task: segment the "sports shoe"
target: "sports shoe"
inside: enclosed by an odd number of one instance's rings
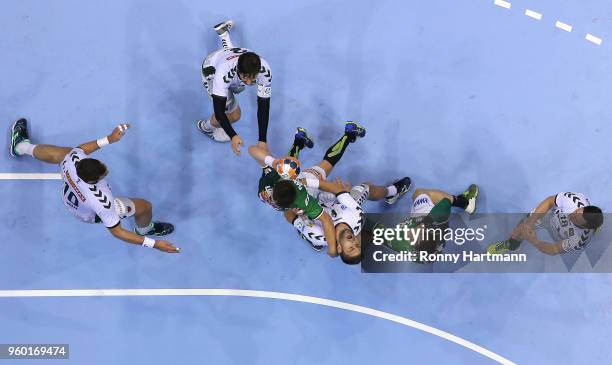
[[[228,31],[233,27],[234,23],[234,21],[232,20],[227,20],[225,21],[220,23],[213,26],[218,35],[221,35]]]
[[[388,204],[394,204],[401,197],[405,194],[411,189],[412,183],[410,178],[409,177],[405,177],[403,178],[398,180],[393,183],[393,185],[397,188],[397,192],[395,195],[388,197],[385,198],[385,202]]]
[[[153,224],[153,228],[147,233],[145,235],[141,234],[135,229],[134,230],[135,233],[141,236],[149,235],[154,236],[164,236],[169,234],[173,232],[174,230],[174,226],[170,223],[169,223],[154,221]]]
[[[208,128],[206,126],[207,120],[198,120],[196,123],[196,127],[203,133],[207,135],[211,136],[214,130],[214,127]]]
[[[25,118],[21,118],[15,122],[12,127],[11,132],[11,142],[9,151],[11,156],[15,157],[20,155],[16,149],[17,145],[21,143],[29,140],[28,132],[27,127],[27,121]]]
[[[507,241],[500,241],[489,245],[487,248],[487,253],[494,254],[502,254],[507,252],[510,251]]]
[[[305,147],[309,148],[313,148],[314,146],[314,142],[310,136],[308,134],[305,128],[299,127],[298,127],[294,136],[296,140],[299,140],[303,142]]]
[[[196,123],[196,127],[203,133],[209,137],[217,142],[226,142],[230,141],[230,139],[226,132],[220,127],[216,127],[212,126],[209,128],[206,127],[206,122],[208,122],[204,120],[200,120]]]
[[[468,190],[462,193],[461,195],[465,197],[468,201],[468,205],[465,209],[466,213],[471,214],[475,213],[476,207],[476,201],[479,194],[479,189],[477,185],[475,184],[471,184],[468,189]]]
[[[349,140],[351,143],[356,141],[358,139],[356,138],[361,138],[365,136],[366,134],[366,129],[360,125],[355,122],[351,121],[347,121],[345,125],[345,134],[349,136]]]

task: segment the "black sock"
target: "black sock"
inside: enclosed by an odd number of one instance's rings
[[[295,158],[299,158],[299,154],[301,150],[305,147],[304,145],[304,141],[300,139],[299,141],[297,138],[295,138],[293,144],[290,149],[288,155]]]
[[[457,195],[456,197],[455,195],[452,204],[452,206],[457,207],[462,209],[466,209],[469,203],[468,199],[465,196],[461,195]]]
[[[326,151],[324,158],[324,160],[329,162],[333,167],[340,160],[346,149],[350,143],[347,135],[343,135],[339,140]]]
[[[506,241],[507,248],[508,247],[510,250],[515,251],[519,248],[519,247],[522,241],[517,239],[511,238]]]

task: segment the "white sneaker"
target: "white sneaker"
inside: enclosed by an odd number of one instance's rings
[[[227,32],[233,27],[234,23],[234,21],[232,20],[227,20],[225,21],[220,23],[213,26],[213,27],[219,36]]]
[[[210,136],[211,138],[217,142],[229,142],[230,140],[229,136],[228,135],[223,129],[224,128],[218,127],[220,128],[215,128]]]

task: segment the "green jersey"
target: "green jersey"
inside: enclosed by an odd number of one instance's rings
[[[400,223],[401,226],[405,226],[409,228],[417,228],[421,223],[426,223],[425,229],[439,229],[443,232],[448,226],[448,222],[451,212],[451,203],[449,199],[444,198],[434,206],[428,214],[424,216],[420,216],[410,217]],[[388,241],[385,240],[384,245],[397,252],[406,251],[413,251],[416,246],[407,241],[398,239]],[[444,243],[443,237],[439,237],[438,247],[441,247]],[[374,228],[386,228],[380,224],[376,224]]]
[[[318,203],[316,199],[308,194],[305,187],[297,182],[293,182],[297,194],[295,200],[289,208],[296,208],[302,211],[304,215],[311,219],[318,219],[323,212],[323,208]],[[281,176],[271,167],[267,166],[263,168],[262,177],[261,175],[259,182],[259,188],[258,195],[263,202],[270,205],[277,210],[283,210],[272,200],[273,191],[273,187],[278,181],[282,180]]]

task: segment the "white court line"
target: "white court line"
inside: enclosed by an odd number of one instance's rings
[[[279,292],[231,289],[85,289],[83,290],[0,290],[0,298],[49,297],[106,297],[129,296],[231,296],[244,297],[265,298],[308,303],[326,306],[363,314],[387,320],[420,330],[442,338],[474,351],[504,365],[516,365],[515,363],[478,345],[464,339],[438,329],[404,317],[353,304],[316,297]]]
[[[571,25],[564,23],[560,21],[556,21],[555,26],[558,28],[563,30],[567,32],[571,32],[573,28]]]
[[[537,20],[541,20],[542,18],[542,14],[529,9],[526,9],[524,14],[527,16]]]
[[[495,0],[494,3],[494,4],[504,8],[509,9],[511,8],[511,3],[503,0]]]
[[[587,33],[585,37],[585,39],[589,41],[598,45],[601,45],[602,41],[602,39],[593,35],[589,33]]]
[[[58,173],[0,173],[0,180],[62,180],[61,175]]]

